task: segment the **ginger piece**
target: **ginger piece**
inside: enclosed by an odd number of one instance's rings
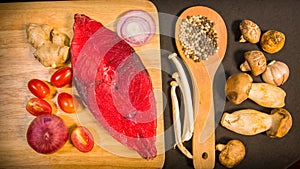
[[[33,53],[34,57],[46,67],[50,67],[54,68],[63,66],[68,59],[69,57],[69,47],[67,46],[59,46],[54,44],[49,41],[46,41],[42,46],[38,47],[36,51]]]
[[[27,27],[26,31],[27,35],[27,39],[30,44],[35,48],[37,48],[46,42],[50,40],[50,34],[53,29],[53,27],[49,25],[43,24],[44,25],[39,25],[34,23],[30,23]]]
[[[51,33],[52,39],[52,43],[59,46],[69,46],[70,42],[70,41],[69,37],[65,34],[55,29],[53,29],[53,31]]]
[[[37,50],[33,53],[34,56],[43,66],[55,68],[63,66],[68,60],[69,58],[69,45],[70,41],[69,37],[65,34],[53,28],[52,26],[44,24],[40,25],[33,23],[32,23],[27,26],[26,32],[27,34],[27,38],[28,42]]]

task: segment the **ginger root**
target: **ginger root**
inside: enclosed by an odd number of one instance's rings
[[[63,66],[68,60],[69,58],[69,45],[70,41],[69,37],[65,34],[57,30],[51,26],[46,24],[40,25],[34,23],[30,23],[27,27],[26,31],[27,35],[27,39],[28,41],[36,50],[33,54],[34,56],[43,66],[55,68]]]

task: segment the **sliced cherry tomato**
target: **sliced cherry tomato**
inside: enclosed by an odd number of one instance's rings
[[[78,108],[78,103],[73,96],[67,93],[63,92],[58,95],[57,101],[59,106],[64,112],[69,113],[75,113],[77,106]]]
[[[71,135],[71,139],[72,143],[79,151],[84,152],[88,152],[92,150],[94,146],[94,139],[90,131],[86,128],[82,126],[78,126],[72,131]]]
[[[52,108],[50,104],[46,101],[42,99],[38,98],[32,98],[27,102],[26,109],[30,114],[31,114],[35,116],[38,116],[44,114],[51,114],[52,112]]]
[[[33,79],[28,82],[28,87],[32,94],[39,98],[43,99],[44,98],[51,98],[55,95],[56,91],[56,90],[52,85],[47,82],[37,79]]]
[[[63,67],[65,68],[62,68],[56,71],[51,77],[51,83],[55,86],[59,88],[63,87],[69,84],[71,84],[72,80],[72,68],[68,67]]]

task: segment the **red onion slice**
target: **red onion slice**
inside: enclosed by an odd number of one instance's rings
[[[155,33],[156,29],[156,26],[154,21],[150,14],[144,11],[140,10],[133,10],[127,12],[119,18],[118,22],[117,23],[117,34],[132,46],[140,46],[148,42],[152,38]]]

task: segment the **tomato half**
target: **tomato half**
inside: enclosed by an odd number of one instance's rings
[[[54,73],[51,77],[51,80],[50,80],[53,85],[59,88],[60,88],[72,83],[72,68],[68,67],[64,67],[64,68],[59,69],[55,72]]]
[[[71,139],[72,143],[79,151],[84,152],[88,152],[92,150],[94,146],[94,139],[90,131],[86,128],[82,126],[78,126],[72,131],[71,135]]]
[[[26,107],[26,110],[31,114],[35,116],[38,116],[44,114],[51,114],[52,112],[52,108],[50,104],[46,101],[42,99],[38,98],[30,98],[32,99],[28,100]]]
[[[59,106],[64,112],[69,113],[75,113],[76,108],[78,107],[78,103],[73,96],[67,93],[63,92],[58,95],[57,101]]]
[[[47,82],[37,79],[31,79],[28,83],[28,88],[31,92],[31,93],[37,97],[42,99],[45,98],[51,98],[55,95],[56,91],[56,89]]]

